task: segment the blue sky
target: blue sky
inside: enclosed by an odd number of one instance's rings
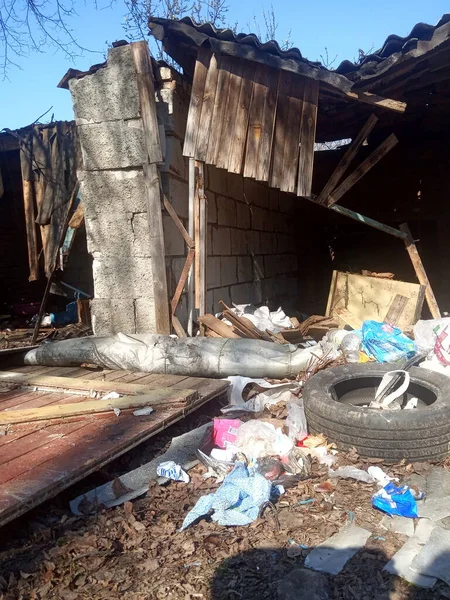
[[[283,41],[291,28],[291,41],[302,51],[303,55],[312,60],[318,60],[327,47],[330,58],[338,55],[335,65],[345,58],[352,60],[357,57],[359,47],[365,51],[373,48],[378,49],[390,33],[406,36],[417,22],[436,24],[440,17],[449,9],[448,0],[430,0],[426,3],[420,0],[379,0],[375,3],[362,0],[315,0],[272,0],[279,25],[276,38]],[[55,119],[73,119],[70,93],[66,90],[61,90],[55,87],[68,68],[87,69],[90,65],[103,61],[108,43],[125,38],[123,26],[126,11],[122,0],[116,0],[110,9],[94,10],[92,0],[77,0],[78,16],[73,17],[70,22],[73,33],[80,45],[95,51],[78,57],[72,62],[61,53],[49,47],[46,52],[33,54],[20,60],[21,69],[13,68],[8,72],[8,80],[0,81],[0,129],[6,127],[13,129],[28,125],[53,105],[46,122],[54,112]],[[229,0],[229,23],[238,22],[239,28],[244,31],[253,30],[253,14],[260,22],[262,9],[270,8],[270,0]]]

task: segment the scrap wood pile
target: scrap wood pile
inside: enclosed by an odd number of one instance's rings
[[[295,344],[304,342],[312,328],[319,328],[325,332],[331,328],[338,326],[337,320],[332,317],[313,315],[300,323],[296,317],[287,317],[280,308],[274,312],[270,312],[266,307],[256,308],[249,305],[239,305],[232,308],[221,302],[224,308],[220,318],[210,314],[205,315],[199,318],[199,322],[204,328],[204,332],[207,337],[215,337],[235,339],[240,338],[256,339],[283,344],[291,343]]]

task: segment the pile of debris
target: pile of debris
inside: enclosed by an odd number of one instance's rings
[[[211,314],[207,314],[199,318],[199,322],[204,329],[204,336],[235,339],[242,338],[265,340],[281,344],[300,344],[324,335],[330,328],[338,327],[338,322],[335,318],[315,315],[309,317],[300,323],[296,317],[287,317],[281,307],[276,311],[270,312],[266,305],[259,308],[249,305],[235,305],[231,308],[221,301],[224,308],[220,318]]]

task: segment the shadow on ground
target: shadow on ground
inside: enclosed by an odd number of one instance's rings
[[[338,575],[330,575],[304,568],[303,563],[309,549],[295,557],[289,556],[289,549],[273,547],[242,552],[223,561],[216,569],[211,585],[211,600],[230,600],[234,599],[257,600],[419,600],[429,600],[443,598],[450,598],[450,588],[439,580],[432,589],[419,588],[382,570],[389,560],[382,551],[365,547],[353,556]],[[446,561],[450,572],[450,554],[438,558]]]

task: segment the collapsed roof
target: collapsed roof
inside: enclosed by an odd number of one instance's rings
[[[429,117],[445,99],[450,75],[450,14],[445,14],[435,26],[420,23],[414,26],[410,34],[404,38],[391,34],[378,51],[365,57],[360,63],[342,62],[336,70],[327,69],[319,63],[307,60],[297,48],[282,50],[276,41],[261,43],[255,34],[235,34],[231,29],[217,29],[209,23],[198,25],[189,17],[178,20],[150,17],[149,24],[151,33],[162,42],[165,50],[184,70],[186,74],[192,75],[199,47],[208,47],[214,52],[254,61],[279,69],[289,71],[315,79],[321,83],[317,140],[324,141],[354,136],[374,108],[353,100],[365,101],[361,95],[371,93],[409,104],[405,115],[394,114],[381,108],[375,108],[382,125],[390,126],[400,119],[417,118],[417,113],[426,106]],[[443,94],[437,103],[431,96],[442,90]]]

